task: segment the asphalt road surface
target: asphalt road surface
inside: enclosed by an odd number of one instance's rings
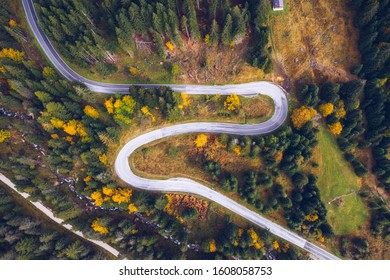
[[[134,174],[129,165],[128,158],[136,149],[148,143],[163,138],[188,133],[224,133],[238,135],[260,135],[269,133],[280,127],[286,119],[288,112],[288,104],[285,92],[281,87],[269,82],[256,82],[247,84],[216,86],[190,85],[167,84],[163,86],[170,86],[174,91],[192,94],[218,94],[227,95],[233,93],[248,97],[263,94],[271,97],[275,104],[275,113],[268,121],[258,124],[251,124],[243,125],[226,123],[198,122],[176,125],[155,130],[139,136],[129,141],[120,151],[115,162],[115,170],[119,178],[134,187],[149,191],[184,193],[190,193],[202,196],[221,205],[248,220],[254,224],[268,230],[274,234],[302,248],[321,259],[338,259],[337,257],[299,236],[295,233],[280,226],[241,205],[233,200],[195,181],[185,178],[174,178],[166,180],[153,180],[140,177]],[[109,94],[120,93],[128,93],[129,84],[114,84],[97,82],[85,78],[73,71],[62,59],[38,25],[38,21],[32,0],[22,0],[28,22],[39,44],[52,63],[63,76],[69,80],[82,82],[92,91]],[[139,86],[150,87],[159,87],[161,84],[139,84]]]

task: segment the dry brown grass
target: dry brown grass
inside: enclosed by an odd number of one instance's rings
[[[268,100],[262,96],[257,96],[248,100],[244,101],[242,105],[242,110],[243,110],[245,114],[247,119],[263,118],[272,115],[273,111],[273,109],[271,105],[271,101]]]
[[[201,167],[201,158],[203,154],[213,154],[213,159],[221,164],[224,171],[240,174],[248,170],[258,170],[262,164],[260,159],[253,160],[246,156],[242,156],[232,152],[228,152],[223,148],[216,149],[213,145],[216,136],[209,136],[209,145],[199,153],[194,143],[195,135],[187,135],[168,139],[168,141],[162,141],[145,146],[147,147],[136,151],[130,159],[131,166],[134,166],[136,171],[151,176],[161,178],[184,177],[190,178],[202,181],[211,186],[216,185],[208,172],[204,171]],[[175,147],[179,150],[177,157],[173,157],[169,155],[168,150],[170,146]]]
[[[202,220],[206,219],[209,207],[209,201],[202,199],[192,195],[176,194],[170,194],[170,198],[173,200],[169,206],[169,211],[173,213],[174,214],[184,208],[192,208],[196,210],[198,214],[198,219]]]
[[[249,37],[247,36],[241,43],[233,47],[209,47],[203,42],[189,41],[184,44],[183,50],[175,49],[171,54],[172,56],[171,61],[179,66],[181,74],[176,80],[185,83],[206,83],[215,84],[238,83],[271,79],[271,75],[267,75],[260,69],[250,66],[245,59],[246,53],[248,49]]]
[[[313,79],[318,82],[327,79],[340,82],[354,78],[348,71],[351,67],[358,63],[359,59],[359,53],[357,49],[358,31],[353,26],[352,22],[354,14],[346,1],[332,0],[325,1],[315,0],[288,0],[288,11],[277,16],[272,17],[270,21],[273,35],[274,56],[289,77],[293,82],[300,79],[309,80]]]
[[[183,137],[171,138],[169,142],[160,142],[156,144],[152,143],[144,148],[136,151],[130,159],[132,167],[133,165],[136,171],[151,175],[154,177],[162,178],[181,177],[197,178],[208,183],[212,181],[211,177],[206,172],[201,169],[200,164],[196,164],[197,159],[195,155],[193,136],[181,136]],[[170,145],[178,148],[180,152],[176,158],[170,157],[168,154],[168,149]]]

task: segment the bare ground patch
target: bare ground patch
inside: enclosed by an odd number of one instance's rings
[[[353,12],[346,1],[330,0],[328,1],[288,0],[288,11],[279,15],[272,17],[270,23],[272,30],[272,40],[275,51],[274,56],[291,80],[296,81],[300,79],[309,80],[313,79],[318,82],[327,79],[337,82],[349,80],[355,77],[349,73],[350,68],[358,63],[360,55],[357,49],[358,34],[358,30],[353,27]]]

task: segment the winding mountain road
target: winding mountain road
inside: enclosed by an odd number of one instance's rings
[[[267,82],[255,82],[246,84],[217,86],[164,84],[173,90],[190,94],[217,94],[228,95],[234,93],[247,97],[251,97],[261,93],[272,98],[275,104],[275,111],[273,116],[265,122],[258,124],[249,124],[243,125],[227,123],[203,122],[186,123],[162,128],[143,134],[129,141],[121,150],[117,156],[115,163],[115,170],[118,176],[125,182],[137,188],[149,191],[190,193],[202,196],[217,203],[257,225],[268,230],[274,234],[302,248],[321,259],[338,259],[337,257],[294,233],[282,227],[241,205],[228,197],[217,192],[195,181],[185,178],[174,178],[166,180],[153,180],[137,176],[130,168],[128,158],[138,148],[153,141],[163,138],[188,133],[206,132],[211,133],[224,133],[238,135],[259,135],[269,133],[280,127],[288,116],[288,103],[284,90],[275,84]],[[23,5],[29,25],[41,47],[49,59],[62,75],[69,80],[83,82],[91,91],[110,94],[118,92],[123,93],[128,93],[129,84],[115,84],[96,82],[83,77],[74,71],[67,65],[56,51],[45,34],[38,25],[38,18],[32,0],[22,0]],[[162,84],[138,84],[138,86],[151,87],[158,87]]]

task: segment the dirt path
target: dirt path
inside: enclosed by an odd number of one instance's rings
[[[344,197],[351,196],[349,195],[355,194],[359,191],[353,191],[353,192],[346,194],[338,196],[329,201],[328,204],[330,204],[335,201]]]
[[[118,257],[120,253],[116,249],[105,243],[101,241],[87,238],[84,236],[82,232],[74,230],[71,224],[63,224],[64,220],[61,219],[54,216],[53,212],[48,208],[43,205],[42,203],[38,202],[33,202],[29,200],[28,201],[29,194],[24,192],[20,192],[12,182],[6,177],[2,174],[0,172],[0,181],[1,181],[24,198],[39,210],[47,216],[56,223],[70,231],[84,239],[95,244],[100,247],[114,255],[116,257]]]

